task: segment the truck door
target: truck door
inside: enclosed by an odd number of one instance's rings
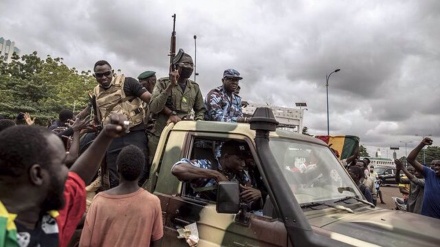
[[[192,223],[196,224],[200,240],[197,246],[288,246],[288,237],[283,222],[273,217],[263,215],[261,209],[246,213],[244,219],[238,219],[238,216],[234,214],[221,214],[217,213],[215,200],[206,199],[193,189],[190,182],[181,182],[180,190],[176,196],[169,197],[168,205],[166,209],[166,217],[167,231],[170,231],[170,236],[174,231],[174,239],[169,239],[165,241],[163,246],[189,246],[183,239],[177,239],[178,234],[176,228],[182,228]],[[234,136],[228,135],[211,137],[194,134],[186,137],[190,138],[188,151],[183,151],[184,156],[190,160],[197,159],[209,160],[209,162],[217,162],[217,157],[222,143],[232,138],[239,140],[252,149],[254,144],[243,136]],[[253,150],[250,155],[255,156],[255,150]],[[256,169],[256,167],[248,167],[247,169]],[[212,166],[216,169],[216,164]]]

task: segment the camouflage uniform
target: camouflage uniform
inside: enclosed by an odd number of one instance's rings
[[[173,167],[179,165],[183,163],[188,163],[195,167],[204,169],[217,170],[227,177],[231,181],[237,181],[243,185],[251,185],[251,180],[248,174],[244,170],[238,173],[229,173],[224,170],[217,160],[217,164],[213,164],[208,160],[200,159],[202,160],[191,160],[184,158],[179,161],[175,163]],[[197,191],[197,196],[207,199],[215,201],[216,199],[216,191],[217,181],[213,178],[198,178],[200,179],[195,179],[191,181],[191,186],[196,193]]]
[[[184,92],[179,85],[175,86],[172,90],[171,95],[168,95],[165,90],[170,82],[169,78],[165,77],[158,80],[154,89],[149,106],[150,112],[156,120],[153,129],[149,134],[149,144],[150,154],[154,156],[160,135],[167,123],[169,116],[159,112],[161,112],[165,106],[176,112],[181,119],[190,119],[191,111],[194,110],[194,120],[203,120],[205,111],[205,107],[199,85],[188,78]]]
[[[205,100],[205,106],[207,110],[205,114],[205,120],[213,121],[232,122],[237,122],[237,119],[243,117],[241,105],[241,97],[234,93],[232,93],[232,97],[229,97],[223,86],[219,86],[209,92]]]

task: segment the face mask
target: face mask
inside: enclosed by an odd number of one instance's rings
[[[373,173],[374,171],[375,170],[370,170],[370,173]]]
[[[180,78],[184,78],[185,79],[190,78],[191,74],[192,76],[193,69],[191,68],[181,68],[181,72],[180,70],[179,76]]]

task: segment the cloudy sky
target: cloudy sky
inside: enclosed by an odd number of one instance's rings
[[[14,41],[24,55],[37,50],[41,57],[62,57],[67,65],[82,70],[92,70],[94,62],[101,59],[109,61],[115,69],[121,69],[126,75],[135,77],[144,70],[156,70],[159,77],[166,76],[169,60],[167,56],[172,25],[172,15],[176,13],[177,46],[193,56],[195,49],[194,35],[197,35],[197,81],[205,95],[213,87],[220,85],[223,69],[236,68],[243,76],[241,95],[244,99],[256,103],[267,103],[278,106],[295,107],[295,102],[307,102],[308,109],[304,114],[304,124],[314,136],[327,133],[326,107],[326,75],[338,68],[342,70],[331,75],[329,85],[330,134],[348,134],[360,136],[362,145],[367,146],[371,156],[380,147],[383,156],[391,156],[390,146],[402,146],[399,154],[405,155],[405,141],[409,152],[421,139],[422,135],[432,135],[435,144],[440,145],[440,86],[440,1],[372,0],[365,1],[345,0],[322,1],[314,0],[281,0],[277,1],[249,0],[179,0],[169,1],[133,0],[119,1],[93,0],[38,0],[1,0],[0,5],[0,37]]]

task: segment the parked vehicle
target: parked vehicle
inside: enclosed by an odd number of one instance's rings
[[[258,108],[249,124],[196,121],[180,121],[176,125],[170,124],[163,130],[150,172],[150,178],[143,187],[158,196],[161,202],[164,227],[162,246],[183,247],[188,245],[184,238],[178,238],[182,228],[192,226],[190,233],[198,232],[198,246],[278,246],[282,247],[305,246],[438,246],[440,224],[439,220],[415,214],[404,214],[391,210],[376,208],[366,200],[347,172],[340,164],[327,145],[322,141],[312,137],[276,128],[277,123],[270,108]],[[178,180],[170,171],[174,163],[182,158],[215,160],[215,151],[219,144],[232,139],[241,142],[248,147],[251,160],[246,169],[255,174],[258,189],[266,192],[261,210],[252,210],[245,204],[241,203],[239,197],[240,191],[238,182],[221,182],[217,187],[217,200],[213,201],[199,198],[189,183]]]
[[[395,177],[396,175],[396,168],[392,166],[375,166],[374,170],[377,173],[380,180],[382,186],[385,186],[393,184],[397,184],[396,181]],[[403,176],[403,174],[400,174],[400,176]]]

